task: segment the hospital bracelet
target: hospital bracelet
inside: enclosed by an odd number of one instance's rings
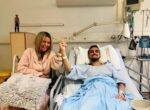
[[[124,96],[125,94],[123,90],[119,90],[119,95],[123,94]]]
[[[65,57],[62,57],[62,59],[67,59],[67,56],[63,56]]]

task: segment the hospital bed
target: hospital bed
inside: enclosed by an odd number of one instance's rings
[[[115,49],[110,45],[106,46],[102,47],[104,48],[100,48],[101,52],[101,56],[104,62],[108,60],[110,61],[111,59],[112,65],[113,63],[120,72],[121,70],[123,81],[124,79],[127,83],[127,87],[128,91],[130,91],[134,96],[136,100],[135,100],[131,103],[132,107],[136,110],[137,104],[138,102],[142,101],[143,105],[143,107],[145,107],[146,108],[141,110],[149,110],[150,108],[150,100],[149,102],[150,98],[145,97],[142,93],[142,91],[137,91],[139,90],[135,85],[133,82],[133,80],[136,81],[139,85],[143,86],[149,92],[150,92],[150,88],[149,86],[144,84],[136,79],[134,77],[130,77],[127,71],[127,69],[135,73],[136,74],[140,75],[142,77],[147,78],[145,79],[150,80],[150,78],[149,78],[142,74],[138,72],[137,72],[129,67],[125,66],[125,65],[122,58],[119,50],[117,49]],[[62,96],[62,94],[66,94],[65,95],[68,93],[67,97],[71,95],[79,88],[80,84],[74,81],[67,80],[64,75],[60,75],[58,79],[55,84],[51,90],[50,97],[50,110],[58,110],[60,105],[62,101],[65,96]],[[84,56],[88,55],[87,54],[87,49],[85,49],[81,47],[77,47],[72,49],[71,50],[69,54],[69,58],[70,62],[72,65],[79,64],[88,63],[88,58]],[[60,103],[57,98],[61,93]],[[145,98],[146,98],[146,100],[142,100]],[[133,79],[132,81],[131,78]],[[68,83],[69,82],[69,85]]]

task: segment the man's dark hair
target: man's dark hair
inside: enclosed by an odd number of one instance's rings
[[[98,45],[91,45],[88,50],[88,55],[90,50],[90,49],[94,47],[99,49]]]

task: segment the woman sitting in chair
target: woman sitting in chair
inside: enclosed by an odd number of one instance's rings
[[[36,37],[35,40],[35,46],[34,48],[30,48],[26,49],[21,58],[18,64],[17,71],[18,72],[26,74],[32,74],[39,77],[45,78],[49,78],[50,74],[50,68],[55,69],[53,70],[58,70],[61,66],[62,65],[62,61],[61,54],[57,54],[57,56],[52,50],[52,40],[51,35],[47,32],[39,32]],[[48,106],[49,96],[49,94],[50,90],[47,90],[45,97],[44,101],[45,100],[41,106],[41,109],[39,110],[46,110]],[[19,108],[9,107],[9,109],[17,109]]]

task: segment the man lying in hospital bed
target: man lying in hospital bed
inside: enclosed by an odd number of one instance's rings
[[[116,71],[116,68],[111,64],[113,63],[108,62],[105,64],[99,61],[100,55],[101,57],[100,52],[98,46],[95,45],[91,47],[88,51],[88,57],[90,61],[91,62],[87,65],[80,65],[74,66],[72,67],[67,58],[66,55],[65,51],[66,45],[64,41],[63,40],[60,44],[60,49],[62,54],[66,72],[68,73],[66,77],[73,80],[83,80],[84,82],[81,86],[79,90],[72,96],[68,98],[64,99],[63,103],[61,105],[61,110],[95,110],[99,109],[104,110],[130,110],[132,109],[129,103],[132,99],[137,98],[141,99],[142,97],[138,94],[133,94],[126,92],[126,81],[122,80],[123,78],[121,77],[122,71]],[[117,86],[118,84],[122,84],[122,86]]]

